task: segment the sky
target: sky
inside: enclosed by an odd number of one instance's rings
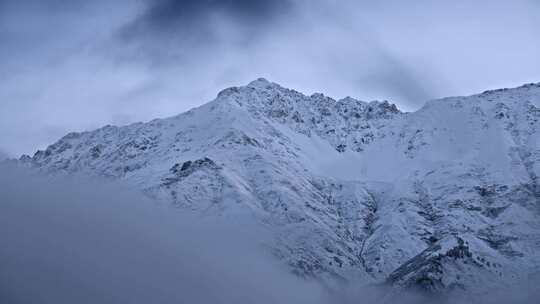
[[[518,86],[524,83],[540,81],[540,0],[445,1],[431,0],[396,1],[308,0],[177,0],[93,0],[0,0],[0,153],[15,157],[42,149],[68,132],[90,130],[108,124],[120,125],[175,115],[213,99],[225,87],[244,85],[260,76],[307,94],[320,92],[335,98],[350,96],[363,100],[389,100],[405,111],[415,111],[427,100],[441,97],[472,94],[489,89]]]

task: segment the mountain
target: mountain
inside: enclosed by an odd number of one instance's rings
[[[490,91],[467,97],[453,97],[430,101],[418,111],[406,114],[389,102],[364,102],[348,97],[337,101],[318,93],[308,96],[259,78],[246,86],[224,89],[213,101],[174,117],[120,127],[108,126],[91,132],[71,133],[32,157],[23,156],[20,161],[48,173],[82,173],[122,180],[142,190],[149,196],[201,215],[226,217],[233,221],[238,216],[254,217],[276,235],[275,241],[267,247],[297,275],[321,280],[329,284],[344,282],[385,283],[400,289],[416,289],[433,292],[456,290],[479,293],[514,284],[540,273],[540,107],[540,84],[529,84],[517,88]]]

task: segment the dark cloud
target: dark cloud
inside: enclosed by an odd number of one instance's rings
[[[278,22],[280,18],[289,13],[293,6],[290,0],[277,0],[273,1],[257,0],[184,0],[180,1],[170,0],[147,0],[140,15],[123,27],[118,33],[121,43],[134,49],[134,56],[154,62],[167,62],[172,59],[178,62],[192,59],[189,52],[203,47],[210,48],[219,43],[244,45],[252,41],[255,35],[259,34],[272,24]],[[122,48],[125,54],[126,48]]]
[[[150,28],[161,29],[166,29],[171,26],[188,25],[193,25],[202,23],[207,18],[213,14],[218,13],[232,19],[237,23],[243,25],[248,25],[259,26],[281,14],[286,10],[290,8],[290,4],[289,0],[266,1],[262,0],[149,0],[147,10],[134,23],[142,23]]]

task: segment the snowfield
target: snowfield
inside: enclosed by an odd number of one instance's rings
[[[238,215],[253,218],[276,236],[267,247],[298,276],[318,279],[331,286],[343,282],[383,283],[393,285],[396,291],[413,288],[433,292],[461,291],[473,294],[484,294],[540,274],[540,84],[529,84],[517,88],[497,90],[466,97],[453,97],[430,101],[418,111],[406,114],[388,102],[364,102],[348,97],[337,101],[318,93],[308,96],[259,78],[246,86],[225,89],[211,102],[174,117],[120,127],[108,126],[91,132],[71,133],[32,157],[24,156],[19,161],[47,173],[83,173],[125,181],[155,198],[202,217],[218,217],[233,221]]]

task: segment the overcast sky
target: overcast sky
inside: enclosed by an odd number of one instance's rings
[[[306,93],[321,92],[336,98],[351,96],[364,100],[388,99],[407,111],[415,110],[430,98],[470,94],[492,88],[509,87],[540,80],[540,0],[443,1],[431,0],[406,1],[256,0],[119,0],[115,1],[97,0],[0,0],[0,150],[14,157],[43,148],[68,132],[93,129],[106,124],[123,124],[174,115],[213,99],[218,91],[229,86],[245,84],[259,76]]]

